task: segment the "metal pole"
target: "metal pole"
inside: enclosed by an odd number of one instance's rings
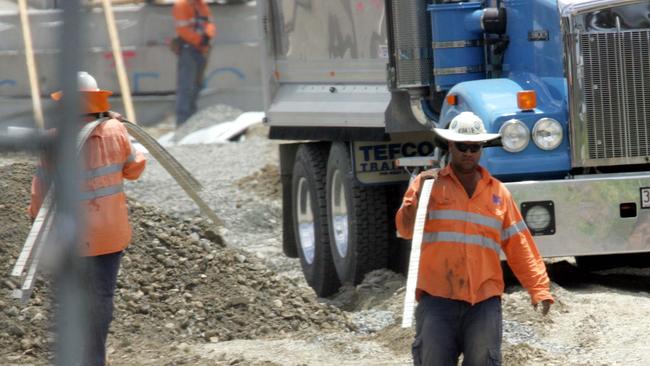
[[[57,340],[55,362],[57,366],[80,365],[81,350],[85,348],[87,316],[87,307],[84,301],[82,289],[81,263],[78,251],[78,195],[80,184],[79,163],[75,143],[80,124],[80,105],[77,82],[77,73],[80,69],[82,44],[81,34],[85,33],[80,10],[80,0],[66,0],[61,3],[64,21],[60,44],[62,48],[59,68],[63,83],[62,112],[55,115],[62,116],[56,122],[57,128],[54,181],[56,206],[57,210],[54,225],[56,229],[55,242],[61,255],[54,264],[55,276],[57,280],[56,293],[57,303],[56,320]]]

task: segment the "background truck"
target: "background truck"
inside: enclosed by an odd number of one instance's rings
[[[650,43],[650,1],[560,0],[427,1],[423,0],[273,0],[257,2],[262,29],[262,71],[269,138],[289,140],[279,146],[283,193],[283,248],[286,255],[300,257],[305,278],[320,296],[331,294],[343,283],[358,283],[368,271],[388,265],[400,255],[393,222],[408,176],[394,162],[397,157],[432,156],[444,163],[447,155],[444,144],[431,133],[432,126],[444,127],[461,111],[472,111],[483,119],[489,132],[502,132],[501,146],[484,150],[481,162],[492,174],[508,184],[543,256],[576,256],[579,263],[593,263],[595,255],[650,252]]]

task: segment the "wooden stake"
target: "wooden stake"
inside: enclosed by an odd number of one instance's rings
[[[33,50],[31,31],[27,11],[26,0],[18,0],[19,9],[25,49],[25,53],[28,70],[29,81],[35,122],[38,128],[43,129],[44,127],[44,121],[42,107],[40,97],[40,89],[38,85],[38,79],[36,67]]]
[[[120,42],[117,31],[112,6],[110,0],[102,0],[103,7],[105,15],[114,58],[118,75],[119,83],[127,119],[131,121],[136,121],[135,113],[132,102],[130,89],[122,55]]]

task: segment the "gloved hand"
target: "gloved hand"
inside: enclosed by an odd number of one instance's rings
[[[202,36],[201,43],[202,46],[207,46],[209,44],[210,38],[207,34],[203,34]]]

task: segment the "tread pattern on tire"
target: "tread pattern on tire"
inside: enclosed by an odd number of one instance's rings
[[[362,186],[352,177],[352,202],[354,215],[352,219],[356,222],[357,263],[357,269],[354,280],[355,284],[360,283],[368,272],[376,269],[385,268],[388,262],[388,229],[390,226],[387,220],[387,193],[385,187],[379,186]]]
[[[355,263],[347,263],[354,268],[349,268],[344,275],[346,281],[351,281],[355,284],[360,283],[368,272],[376,269],[385,268],[388,263],[388,254],[389,232],[388,211],[387,190],[385,186],[365,186],[358,182],[354,176],[348,146],[343,143],[337,142],[332,145],[329,160],[338,162],[338,168],[350,189],[350,198],[348,214],[349,218],[349,250],[355,250],[350,256],[354,258]],[[333,254],[338,257],[338,253]]]

